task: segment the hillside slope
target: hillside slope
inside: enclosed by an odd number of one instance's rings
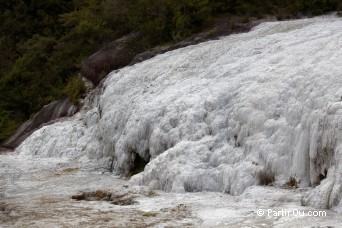
[[[113,167],[116,172],[127,175],[134,173],[144,162],[149,162],[143,172],[133,177],[131,181],[157,189],[176,192],[193,191],[220,191],[238,195],[250,186],[258,184],[258,172],[263,171],[274,173],[277,185],[284,183],[293,176],[301,187],[318,186],[305,198],[305,204],[342,211],[341,191],[342,115],[342,72],[342,19],[331,16],[317,18],[283,22],[263,23],[248,33],[235,35],[166,53],[141,63],[111,73],[105,82],[101,96],[95,101],[91,110],[72,119],[41,128],[29,137],[16,151],[22,155],[34,155],[44,157],[67,157],[96,160],[108,165],[114,159]]]

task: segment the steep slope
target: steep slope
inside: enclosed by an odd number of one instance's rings
[[[82,117],[44,127],[37,131],[25,141],[16,151],[22,155],[55,156],[64,156],[83,159],[87,158],[109,163],[114,158],[114,171],[128,175],[138,166],[137,160],[150,161],[143,172],[133,178],[134,182],[156,189],[179,192],[190,191],[221,191],[236,195],[241,194],[247,187],[258,184],[258,171],[267,170],[275,174],[277,183],[282,184],[293,176],[301,186],[317,186],[304,202],[315,206],[342,210],[341,194],[342,112],[342,19],[330,16],[296,21],[265,23],[261,24],[248,33],[235,35],[166,53],[144,62],[111,73],[105,82],[102,94],[91,110]]]

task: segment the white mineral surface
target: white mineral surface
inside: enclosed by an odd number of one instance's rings
[[[98,211],[105,210],[114,223],[120,226],[117,216],[122,217],[123,224],[137,215],[137,223],[153,225],[201,225],[205,226],[226,225],[230,227],[241,223],[247,226],[290,226],[335,225],[342,221],[336,214],[342,211],[342,19],[333,15],[315,18],[291,21],[262,23],[248,33],[235,35],[166,53],[141,63],[111,73],[106,80],[100,96],[89,111],[65,121],[46,126],[38,130],[19,146],[13,155],[1,155],[0,170],[5,180],[5,196],[23,208],[19,213],[29,213],[39,197],[50,194],[61,197],[61,201],[56,200],[55,210],[61,208],[67,225],[93,221],[97,213],[83,212],[89,216],[75,218],[74,213],[83,213],[80,208]],[[66,200],[66,196],[84,188],[116,188],[126,182],[108,174],[96,174],[95,170],[109,166],[113,159],[114,174],[127,175],[133,171],[137,159],[149,161],[143,172],[133,176],[128,183],[135,188],[163,191],[155,197],[140,197],[138,205],[109,208],[106,203],[93,202],[89,203]],[[307,211],[310,207],[329,209],[327,218],[259,217],[254,213],[257,208],[300,208]],[[58,176],[50,180],[44,176],[61,168],[59,164],[72,165],[83,168],[72,174]],[[275,176],[275,187],[258,187],[260,171],[267,171]],[[56,223],[64,221],[44,217],[39,211],[50,212],[43,207],[35,206],[42,224]],[[288,190],[281,188],[292,176],[300,188]],[[176,207],[165,212],[177,217],[184,210],[184,216],[171,219],[162,213],[164,207]],[[18,220],[19,225],[30,219],[31,214]],[[137,214],[144,210],[154,212],[145,216]],[[37,166],[37,176],[33,171]]]
[[[131,185],[127,180],[123,180],[90,164],[80,164],[70,159],[52,158],[41,158],[29,159],[11,154],[0,155],[0,227],[40,227],[44,228],[57,227],[206,227],[298,227],[339,227],[342,222],[340,214],[331,210],[320,210],[327,213],[322,216],[298,216],[282,214],[281,210],[297,213],[297,210],[306,215],[311,211],[321,211],[314,208],[301,205],[302,197],[309,189],[288,189],[271,187],[251,186],[241,196],[233,196],[229,194],[214,192],[180,193],[167,193],[159,190],[151,191],[147,187]],[[78,201],[71,199],[71,196],[84,192],[89,192],[98,190],[112,192],[114,196],[124,194],[134,197],[135,205],[114,205],[109,201]],[[264,216],[257,215],[258,210],[263,210]],[[268,215],[268,210],[274,211]],[[279,214],[274,216],[274,212]]]

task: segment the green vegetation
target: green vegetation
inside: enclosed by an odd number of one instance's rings
[[[316,15],[333,10],[341,10],[341,0],[190,0],[44,0],[0,0],[0,142],[12,134],[19,125],[46,104],[54,100],[68,96],[74,103],[78,103],[78,97],[84,90],[82,83],[76,76],[79,70],[81,61],[93,53],[105,44],[133,31],[139,31],[143,34],[143,38],[132,45],[142,50],[166,42],[175,42],[201,30],[221,15],[227,17],[239,17],[248,22],[252,17],[261,18],[267,15],[275,15],[278,19],[291,18],[304,15]]]
[[[64,92],[66,96],[70,99],[72,103],[77,104],[78,104],[79,100],[79,95],[85,92],[86,89],[84,83],[80,77],[71,77],[67,83],[64,89]]]

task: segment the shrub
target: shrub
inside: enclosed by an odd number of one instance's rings
[[[293,188],[298,188],[298,183],[295,177],[291,176],[293,177],[288,178],[290,179],[285,183],[285,186]]]
[[[78,76],[70,78],[64,89],[64,91],[65,95],[69,98],[72,103],[77,104],[79,103],[79,98],[81,94],[85,92],[85,87],[84,83]]]
[[[259,183],[264,186],[269,185],[275,181],[275,174],[269,170],[261,170],[258,174]]]

